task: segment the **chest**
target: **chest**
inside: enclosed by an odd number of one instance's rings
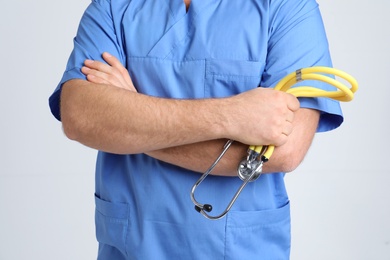
[[[258,6],[265,1],[230,1],[222,0],[210,1],[192,0],[187,13],[181,1],[173,0],[157,1],[132,1],[123,16],[122,25],[123,45],[126,52],[127,65],[134,83],[139,92],[154,96],[174,98],[195,98],[224,97],[236,94],[259,86],[267,55],[268,37],[268,19],[266,6]]]
[[[264,60],[266,56],[268,37],[268,9],[266,5],[262,6],[263,1],[232,1],[220,0],[214,1],[184,0],[185,5],[190,7],[187,12],[183,7],[183,2],[175,0],[168,1],[132,1],[123,16],[122,24],[124,41],[127,54],[131,56],[144,57],[151,57],[181,61],[210,58],[215,59],[242,60]]]

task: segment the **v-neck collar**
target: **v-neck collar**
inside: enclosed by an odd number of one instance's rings
[[[205,9],[216,4],[222,0],[192,0],[190,5],[188,11],[186,12],[185,4],[183,0],[165,0],[169,6],[171,14],[174,18],[175,22],[162,36],[155,44],[149,52],[147,56],[152,57],[156,57],[164,59],[168,57],[175,49],[179,47],[186,37],[189,37],[189,32],[191,31],[204,10]]]
[[[184,1],[186,0],[183,0],[185,7],[187,13],[191,5],[192,1],[193,0],[189,0],[191,1],[189,2],[187,7],[187,3]]]

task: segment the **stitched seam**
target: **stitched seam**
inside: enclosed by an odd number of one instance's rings
[[[127,243],[130,232],[130,206],[128,206],[127,211],[127,217],[126,230],[126,234],[124,240],[124,248],[126,256],[127,257],[129,257],[129,253],[127,247]]]
[[[226,216],[225,221],[224,240],[224,257],[223,255],[224,260],[226,260],[227,250],[227,225],[229,224],[227,224],[229,216]]]

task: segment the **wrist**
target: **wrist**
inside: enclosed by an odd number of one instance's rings
[[[212,113],[214,116],[214,123],[212,126],[216,134],[217,139],[234,139],[235,135],[234,122],[234,112],[235,114],[234,108],[233,99],[229,97],[230,98],[221,98],[215,100],[214,109]]]

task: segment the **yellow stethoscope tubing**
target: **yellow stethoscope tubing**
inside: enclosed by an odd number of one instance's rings
[[[320,97],[329,98],[334,100],[347,102],[352,100],[354,98],[354,94],[358,88],[358,84],[355,78],[343,71],[334,68],[318,66],[301,69],[291,73],[286,76],[276,85],[274,89],[277,90],[292,94],[296,97]],[[337,90],[333,91],[328,91],[308,86],[300,86],[293,88],[291,87],[298,83],[307,80],[315,80],[324,82],[337,88]],[[268,145],[263,155],[264,159],[267,160],[272,156],[275,148],[273,145]],[[323,74],[328,74],[340,77],[347,81],[351,85],[348,87],[343,83]],[[258,146],[252,145],[248,148],[260,154],[265,147],[262,145]]]

